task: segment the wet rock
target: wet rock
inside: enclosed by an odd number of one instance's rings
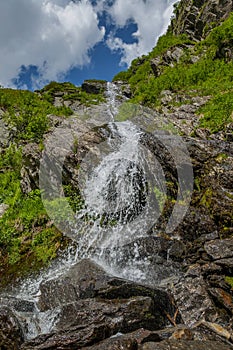
[[[180,274],[181,266],[178,262],[184,252],[184,246],[181,242],[163,237],[146,236],[148,237],[141,237],[132,242],[125,245],[120,248],[107,249],[102,253],[101,258],[102,261],[109,266],[113,266],[116,273],[123,271],[127,278],[127,270],[137,270],[140,281],[152,287],[161,286],[177,279]],[[137,280],[136,275],[134,280]]]
[[[82,299],[96,297],[99,289],[106,289],[111,278],[102,268],[93,262],[89,260],[82,260],[81,262],[72,267],[62,276],[58,278],[45,281],[40,284],[40,290],[41,294],[39,298],[38,305],[41,311],[43,311],[54,308],[63,304],[77,301],[81,298]],[[112,277],[113,282],[115,277]]]
[[[69,349],[69,350],[82,348],[82,347],[91,345],[111,336],[111,334],[108,325],[98,324],[85,327],[83,326],[70,328],[69,331],[65,331],[43,335],[41,335],[31,341],[25,342],[21,348],[23,350],[45,350],[58,349],[62,350]]]
[[[14,309],[15,311],[20,312],[31,312],[35,311],[35,307],[34,302],[28,301],[29,300],[20,299],[15,297],[9,296],[1,297],[0,295],[0,305],[2,305],[10,307]]]
[[[132,93],[131,90],[130,85],[124,82],[120,81],[118,81],[114,82],[114,83],[119,90],[121,95],[126,98],[130,98],[132,97]]]
[[[91,349],[96,350],[102,349],[111,350],[138,349],[138,345],[142,344],[148,341],[159,341],[163,339],[156,332],[152,332],[148,330],[141,328],[131,333],[127,333],[125,334],[118,332],[112,335],[111,334],[107,325],[105,328],[101,326],[95,326],[94,331],[92,326],[84,330],[77,328],[72,328],[69,333],[73,335],[73,339],[69,339],[67,333],[60,333],[56,336],[55,334],[45,337],[46,336],[41,336],[36,339],[26,343],[22,349],[26,350],[37,349],[52,349],[52,345],[54,346],[54,350],[59,343],[60,345],[59,349],[73,349],[82,348],[87,350]],[[99,341],[96,340],[95,336],[99,336]]]
[[[23,333],[19,323],[13,312],[7,307],[2,306],[4,307],[0,307],[0,349],[18,350],[23,342]]]
[[[92,153],[93,160],[97,153],[95,146],[104,140],[104,135],[96,125],[84,123],[76,118],[63,119],[55,116],[50,116],[52,131],[46,135],[44,142],[45,148],[43,152],[40,150],[39,145],[32,143],[27,144],[23,149],[23,165],[21,171],[21,186],[24,193],[28,193],[33,190],[39,188],[39,170],[41,170],[40,177],[42,187],[47,190],[45,192],[48,197],[51,195],[57,197],[57,192],[60,188],[60,181],[62,180],[63,184],[71,184],[77,189],[79,173],[77,166],[88,153]]]
[[[68,331],[71,327],[78,326],[84,326],[92,324],[100,324],[100,323],[108,325],[111,334],[119,332],[127,333],[141,327],[149,329],[154,329],[158,328],[158,314],[155,315],[155,306],[152,299],[149,297],[144,297],[138,296],[123,300],[115,299],[106,300],[102,299],[87,299],[61,306],[61,310],[57,316],[58,320],[56,324],[56,330],[62,330],[67,329]]]
[[[160,329],[173,322],[182,322],[171,296],[166,292],[160,289],[156,289],[147,287],[109,275],[99,266],[89,260],[82,260],[61,277],[41,283],[40,290],[41,294],[39,297],[38,306],[41,311],[45,311],[50,309],[59,308],[56,325],[56,330],[59,331],[67,330],[75,326],[79,326],[86,327],[91,324],[104,324],[112,335],[119,331],[124,333],[132,331],[142,327],[152,330]]]

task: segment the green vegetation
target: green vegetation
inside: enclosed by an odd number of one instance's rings
[[[45,208],[38,188],[27,194],[23,193],[21,188],[22,148],[26,142],[36,142],[43,150],[43,136],[49,129],[49,114],[52,114],[65,117],[73,114],[72,110],[64,105],[56,108],[53,103],[56,96],[62,97],[64,103],[66,100],[75,101],[85,104],[95,104],[104,100],[103,93],[91,95],[70,83],[63,83],[51,82],[41,90],[34,93],[29,91],[0,88],[0,108],[4,112],[3,119],[10,130],[12,142],[6,148],[0,148],[0,203],[8,204],[8,209],[0,219],[0,271],[6,271],[7,275],[2,277],[2,281],[9,279],[10,274],[14,276],[38,268],[47,263],[56,256],[58,250],[64,246],[66,240],[55,226],[48,215],[46,209],[56,214],[54,223],[65,223],[70,212],[80,210],[83,204],[80,193],[69,184],[64,185],[65,200],[54,200],[46,203]]]
[[[38,142],[42,139],[43,135],[49,128],[49,123],[48,114],[55,114],[60,116],[62,115],[67,116],[72,114],[72,111],[66,107],[54,107],[51,103],[34,93],[29,91],[6,89],[0,89],[0,106],[5,112],[4,118],[7,123],[13,130],[15,140],[29,140]]]
[[[0,220],[1,233],[0,238],[0,266],[14,266],[23,262],[24,267],[28,264],[24,261],[30,256],[29,261],[33,260],[34,264],[39,265],[48,261],[55,256],[55,253],[60,246],[61,235],[56,228],[51,225],[47,227],[49,221],[41,199],[39,190],[33,191],[27,195],[23,195],[20,185],[20,172],[22,164],[21,150],[14,145],[12,145],[0,154],[0,166],[1,170],[0,175],[0,203],[8,204],[9,208]],[[35,257],[32,259],[32,254]]]
[[[200,126],[208,128],[214,132],[223,129],[226,124],[233,121],[233,91],[228,91],[230,92],[217,94],[211,99],[212,100],[199,110],[205,116],[201,119]]]
[[[98,94],[94,94],[88,93],[85,91],[83,91],[82,87],[77,87],[73,84],[69,82],[60,83],[52,81],[42,89],[43,90],[38,91],[43,97],[45,99],[49,102],[52,103],[54,102],[55,94],[59,92],[59,97],[60,97],[65,101],[78,101],[82,104],[87,105],[99,104],[100,102],[104,102],[104,93],[103,95],[104,89],[102,92]],[[101,81],[92,79],[94,80],[87,80],[90,82],[106,83],[105,81]]]
[[[102,93],[98,94],[92,94],[81,90],[81,88],[78,88],[80,89],[76,92],[65,95],[64,96],[63,98],[65,102],[65,100],[78,101],[82,104],[87,105],[85,106],[95,105],[105,101],[104,97]]]
[[[227,276],[225,278],[226,282],[232,287],[233,290],[233,277]]]
[[[133,94],[133,102],[140,103],[147,105],[153,108],[160,104],[160,95],[163,90],[170,90],[177,93],[184,94],[188,93],[200,96],[209,95],[213,97],[204,107],[200,109],[199,113],[203,115],[200,122],[200,126],[208,128],[212,132],[216,132],[223,129],[227,123],[232,122],[233,104],[233,61],[228,57],[230,54],[227,48],[232,47],[233,37],[233,13],[231,16],[219,26],[212,30],[205,40],[199,43],[193,43],[192,48],[184,48],[183,55],[178,63],[172,67],[163,65],[160,66],[160,75],[155,78],[151,65],[151,60],[156,57],[162,60],[162,55],[167,49],[178,45],[192,43],[184,36],[174,36],[169,32],[160,38],[156,46],[149,55],[137,59],[132,62],[131,66],[127,72],[121,72],[114,77],[114,80],[122,80],[126,81],[130,84]],[[200,58],[194,63],[190,59],[193,56]]]
[[[6,276],[3,274],[1,285],[8,281],[11,277],[31,271],[41,267],[55,257],[60,249],[66,245],[66,240],[55,226],[48,215],[41,198],[41,194],[39,188],[27,194],[23,194],[20,186],[22,162],[21,148],[12,143],[7,149],[1,150],[0,157],[0,204],[5,202],[9,207],[5,213],[0,219],[0,225],[1,229],[0,236],[0,270],[7,272]],[[51,201],[46,204],[46,209],[50,209],[54,213],[56,213],[55,222],[66,222],[67,216],[72,210],[77,211],[81,209],[83,204],[80,194],[69,184],[64,186],[64,192],[66,197],[63,201],[59,199]]]

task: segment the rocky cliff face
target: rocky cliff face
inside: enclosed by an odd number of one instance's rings
[[[233,10],[233,5],[232,0],[209,0],[205,1],[199,0],[181,0],[176,6],[175,15],[175,19],[172,20],[170,28],[175,35],[183,34],[187,34],[192,40],[200,40],[206,37],[209,32],[221,22],[226,19]]]

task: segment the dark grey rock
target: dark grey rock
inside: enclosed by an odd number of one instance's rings
[[[217,240],[213,240],[205,243],[204,247],[206,251],[210,256],[213,260],[216,260],[228,258],[233,258],[233,238],[228,238],[230,239]]]
[[[107,84],[107,82],[106,81],[90,80],[85,80],[82,85],[82,90],[88,93],[97,94],[102,93],[106,90]]]
[[[204,318],[206,320],[212,322],[221,322],[225,323],[229,322],[229,317],[225,314],[218,313],[218,310],[213,300],[209,294],[208,289],[208,285],[204,278],[203,278],[200,266],[196,265],[190,267],[186,274],[180,278],[179,282],[174,284],[172,291],[180,312],[183,320],[186,325],[191,326],[198,321]]]
[[[229,16],[233,9],[233,5],[231,0],[219,1],[209,0],[204,2],[199,0],[191,1],[193,0],[182,0],[178,6],[176,12],[176,17],[172,20],[170,28],[175,35],[186,33],[193,40],[199,40],[207,36],[211,29],[213,28]]]
[[[29,143],[25,146],[24,146],[22,154],[23,164],[21,171],[21,186],[23,193],[27,194],[33,190],[38,189],[39,185],[39,170],[41,154],[41,150],[39,148],[38,144],[34,143]]]
[[[23,333],[19,323],[16,317],[12,311],[7,307],[2,306],[1,308],[0,306],[0,349],[18,350],[23,342],[24,341],[23,337]]]
[[[103,301],[102,310],[110,309],[111,303],[119,306],[123,311],[126,301],[130,304],[135,298],[135,307],[130,310],[136,309],[137,300],[142,301],[141,308],[143,311],[143,302],[148,309],[148,316],[144,317],[140,316],[138,321],[147,325],[147,328],[160,329],[165,325],[170,323],[167,314],[172,319],[176,312],[175,305],[171,296],[166,292],[160,289],[155,289],[147,287],[122,279],[117,278],[108,274],[99,266],[89,260],[82,260],[81,262],[72,267],[69,271],[59,278],[51,280],[41,283],[40,290],[41,294],[39,298],[38,305],[41,311],[44,311],[58,307],[62,308],[69,304],[69,308],[78,308],[79,303],[83,303],[79,300],[94,298],[91,310],[97,309],[101,309],[98,303],[99,298]],[[65,319],[70,313],[72,318],[77,312],[65,312],[63,308],[61,319]],[[117,308],[114,313],[113,309],[110,313],[112,316],[117,317]],[[84,302],[85,306],[88,318],[88,303]],[[137,314],[141,315],[138,309]],[[91,305],[92,301],[89,301],[89,305]],[[179,314],[177,318],[179,321]],[[152,305],[147,307],[146,305]]]

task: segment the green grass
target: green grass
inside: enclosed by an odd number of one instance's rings
[[[104,91],[98,94],[91,94],[86,92],[82,90],[82,87],[77,87],[73,84],[69,82],[60,83],[52,81],[42,89],[38,91],[43,97],[45,99],[49,102],[52,103],[54,102],[54,95],[59,92],[64,94],[60,97],[65,101],[78,101],[82,104],[89,106],[89,105],[98,104],[101,102],[104,102],[105,98],[103,93]],[[87,82],[96,82],[104,84],[107,83],[105,82],[107,81],[91,79],[93,80],[87,80]]]
[[[64,101],[69,100],[74,101],[78,101],[82,104],[87,106],[94,105],[98,104],[105,101],[105,99],[102,93],[98,94],[91,94],[81,90],[79,87],[77,91],[73,93],[69,93],[63,96]]]
[[[179,63],[176,63],[174,67],[167,66],[162,68],[162,74],[158,77],[154,76],[151,66],[151,58],[161,56],[167,49],[179,44],[191,43],[185,36],[174,36],[169,32],[160,38],[155,48],[147,55],[133,61],[128,71],[120,73],[114,77],[114,80],[125,80],[130,84],[133,94],[132,102],[137,103],[141,103],[150,107],[154,108],[160,104],[160,95],[163,90],[170,90],[176,93],[181,94],[194,93],[199,96],[204,96],[209,95],[213,97],[199,112],[202,116],[199,126],[207,128],[213,133],[224,129],[227,124],[232,121],[233,105],[233,62],[221,56],[222,47],[232,47],[233,39],[233,14],[219,26],[212,30],[205,40],[194,45],[192,51],[185,49],[184,54]],[[199,55],[199,60],[193,64],[190,60],[191,55]]]
[[[203,107],[199,111],[205,116],[201,119],[200,126],[208,129],[212,132],[216,132],[223,129],[225,125],[233,121],[233,90],[225,93],[215,95],[214,98]]]
[[[0,219],[0,268],[2,276],[1,281],[1,285],[15,276],[38,268],[46,264],[57,255],[58,250],[65,245],[66,240],[53,223],[45,209],[40,193],[39,189],[33,191],[27,194],[23,193],[21,187],[22,147],[28,142],[37,142],[43,149],[43,136],[49,129],[49,121],[48,114],[67,116],[73,113],[68,107],[55,107],[48,96],[65,88],[66,95],[70,96],[76,92],[77,88],[69,83],[57,83],[53,82],[44,88],[43,93],[35,93],[28,91],[8,89],[0,88],[0,107],[5,113],[3,118],[11,131],[12,142],[7,147],[0,149],[0,204],[4,203],[8,205],[8,209]],[[66,201],[71,206],[72,210],[79,210],[82,206],[82,200],[79,193],[72,188],[69,184],[65,184],[64,189],[66,197]],[[79,98],[90,101],[94,97],[82,92],[78,88]],[[58,213],[60,220],[65,220],[66,218]],[[51,203],[52,206],[56,208],[57,203]],[[95,99],[100,97],[95,95]]]
[[[22,161],[21,148],[13,144],[5,150],[2,150],[0,156],[0,203],[4,203],[8,205],[8,209],[0,220],[0,268],[4,267],[5,270],[14,274],[13,270],[18,266],[18,272],[23,270],[27,267],[30,268],[39,267],[47,263],[56,256],[63,243],[64,239],[62,235],[54,225],[45,209],[39,188],[27,194],[23,194],[20,186]],[[82,199],[78,191],[74,189],[70,184],[64,185],[65,201],[67,205],[69,204],[73,211],[77,211],[81,209],[83,204]],[[59,222],[67,220],[67,212],[65,207],[59,202],[54,201],[49,204],[56,215]]]
[[[52,225],[47,226],[49,222],[49,218],[44,208],[40,195],[40,191],[36,190],[25,196],[22,192],[20,184],[21,177],[20,172],[22,165],[21,149],[15,145],[10,145],[8,149],[1,151],[0,158],[0,203],[8,204],[9,208],[0,220],[0,266],[4,267],[4,270],[8,271],[8,267],[13,267],[17,265],[18,269],[23,269],[27,266],[27,260],[29,256],[31,257],[29,260],[33,265],[44,264],[56,256],[55,254],[59,248],[62,237],[60,232]],[[21,268],[18,265],[21,264]]]
[[[232,287],[233,290],[233,277],[226,276],[225,278],[226,282]]]
[[[0,91],[0,107],[5,113],[4,119],[10,127],[14,136],[15,140],[29,140],[38,142],[42,139],[45,132],[48,131],[49,123],[48,114],[62,115],[67,116],[72,114],[72,111],[66,107],[55,107],[50,102],[38,95],[30,91],[6,89],[1,88]]]

